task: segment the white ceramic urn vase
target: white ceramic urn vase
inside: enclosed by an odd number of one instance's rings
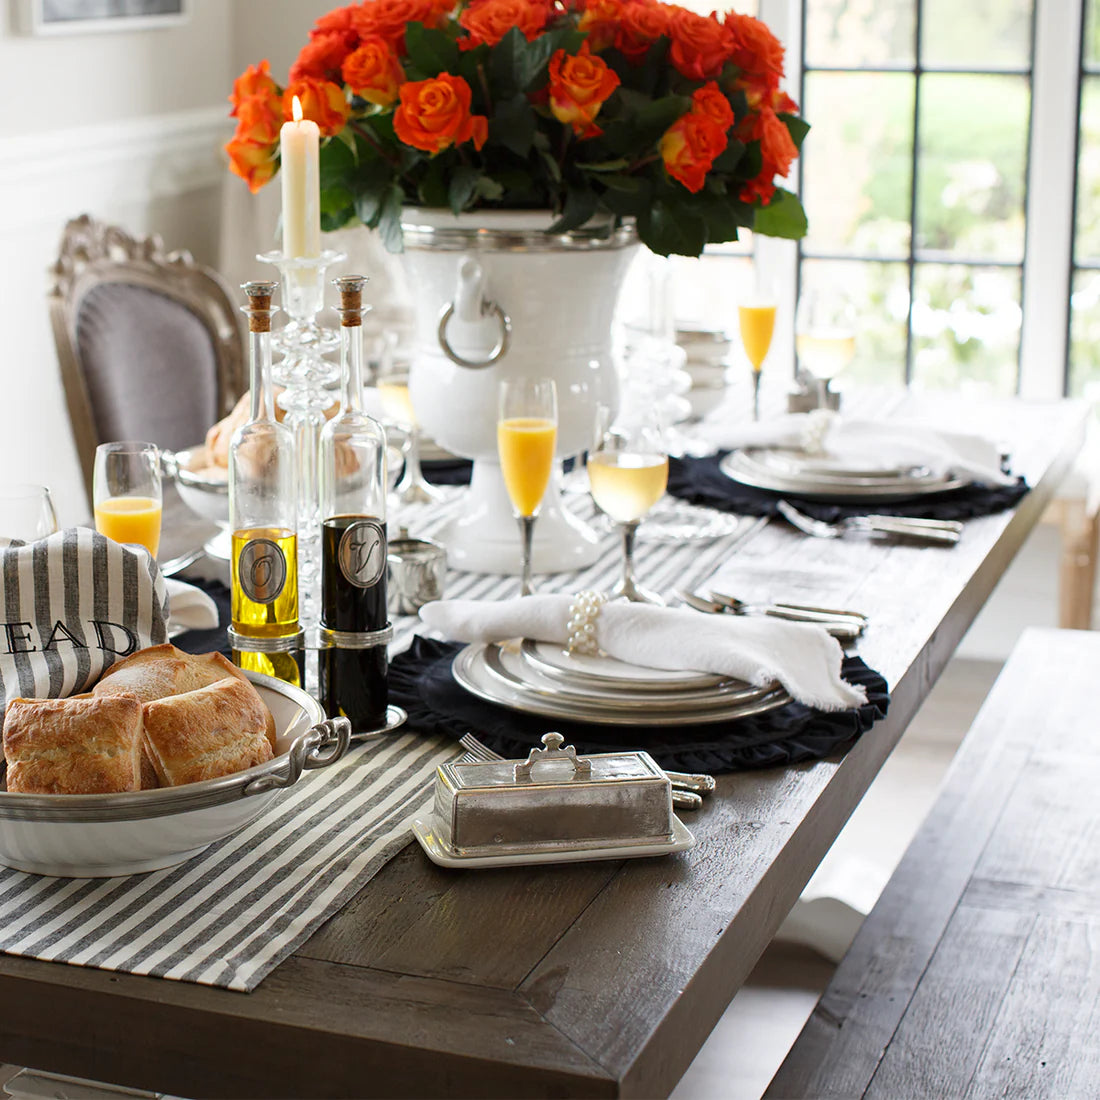
[[[633,227],[614,227],[610,219],[567,234],[548,234],[553,217],[549,212],[484,212],[456,217],[448,211],[408,208],[403,212],[404,264],[415,309],[416,330],[409,391],[421,425],[445,450],[474,460],[468,503],[442,534],[451,567],[470,571],[517,574],[520,570],[520,536],[500,470],[496,439],[499,382],[510,377],[552,377],[556,383],[559,418],[557,456],[562,459],[580,454],[592,444],[598,405],[617,408],[618,386],[611,344],[611,326],[620,287],[638,246]],[[535,527],[532,561],[534,573],[567,571],[591,565],[598,556],[598,535],[563,506],[557,474],[544,498]]]

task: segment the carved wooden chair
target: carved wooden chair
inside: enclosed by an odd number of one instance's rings
[[[244,387],[242,332],[232,297],[222,278],[181,251],[166,253],[158,236],[135,238],[123,230],[83,215],[66,224],[52,276],[49,297],[51,321],[74,437],[90,501],[95,447],[102,441],[141,439],[174,451],[201,442],[208,427],[228,412]]]

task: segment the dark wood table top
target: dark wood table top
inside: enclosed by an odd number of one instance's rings
[[[715,796],[689,822],[700,843],[688,852],[660,859],[479,872],[451,872],[434,867],[415,844],[406,848],[346,906],[251,994],[0,956],[0,1060],[185,1096],[472,1096],[661,1095],[671,1090],[753,966],[889,754],[1071,465],[1083,435],[1086,411],[1082,404],[1005,402],[982,409],[983,426],[1009,445],[1015,466],[1034,486],[1015,511],[970,521],[960,546],[947,551],[858,540],[808,540],[779,522],[770,524],[737,549],[738,561],[821,571],[821,605],[858,607],[873,618],[857,652],[892,685],[891,713],[844,756],[792,768],[722,776]],[[974,429],[974,410],[955,402],[929,411],[951,411]]]

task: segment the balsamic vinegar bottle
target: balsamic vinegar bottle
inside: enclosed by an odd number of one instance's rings
[[[340,292],[342,388],[340,412],[322,429],[319,461],[322,519],[322,575],[321,646],[319,674],[321,700],[329,717],[347,716],[355,733],[382,728],[386,721],[388,664],[387,644],[392,635],[387,612],[386,450],[384,429],[362,408],[362,293],[366,278],[351,274],[332,280]]]
[[[235,431],[230,444],[228,465],[229,507],[232,536],[231,577],[231,627],[229,635],[235,663],[241,667],[271,675],[300,686],[302,660],[298,594],[295,443],[289,429],[276,420],[271,375],[271,300],[278,283],[256,281],[242,285],[248,299],[251,418]]]

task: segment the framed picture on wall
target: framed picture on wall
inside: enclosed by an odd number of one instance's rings
[[[188,19],[191,0],[19,0],[21,29],[26,33],[44,35],[130,30],[169,27],[182,24]]]

